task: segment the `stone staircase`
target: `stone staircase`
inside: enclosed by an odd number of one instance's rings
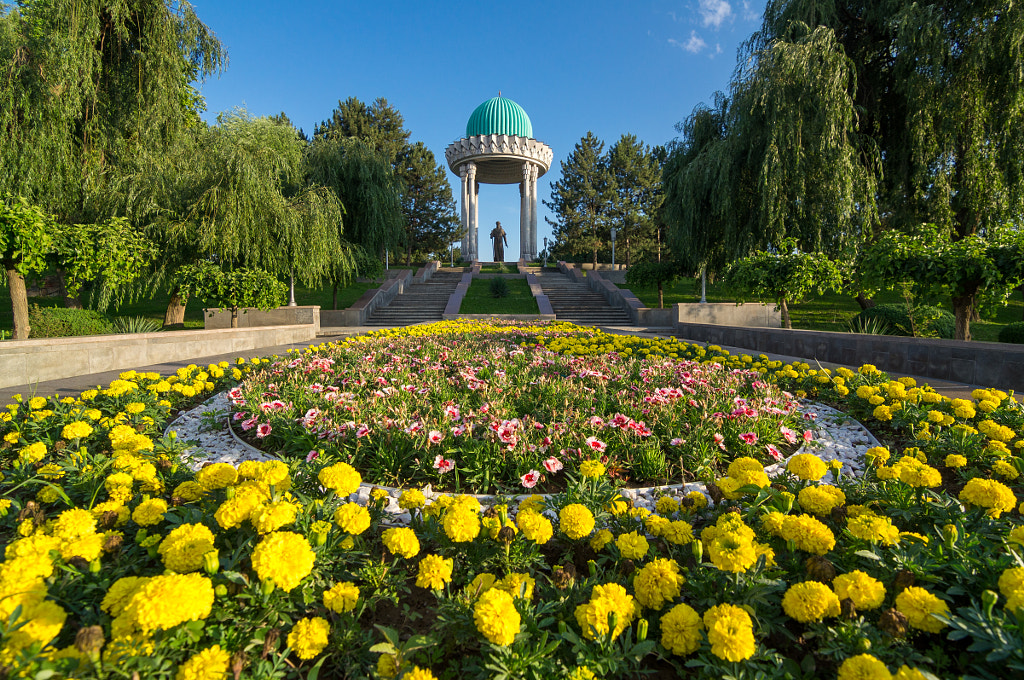
[[[411,284],[402,294],[398,295],[386,306],[375,309],[365,323],[369,326],[403,326],[426,322],[441,321],[449,298],[462,278],[465,269],[442,267],[426,282]]]
[[[633,326],[633,321],[625,310],[611,306],[602,295],[591,290],[588,284],[581,282],[574,282],[562,273],[544,271],[536,274],[543,291],[548,297],[557,320],[574,322],[583,325],[606,326]]]

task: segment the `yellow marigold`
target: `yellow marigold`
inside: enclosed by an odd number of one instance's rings
[[[161,575],[149,579],[136,590],[118,618],[131,630],[137,630],[145,635],[159,629],[166,630],[184,622],[202,620],[209,616],[214,602],[214,589],[210,579],[196,573]]]
[[[642,606],[656,610],[660,610],[665,602],[669,602],[680,595],[681,587],[685,580],[679,573],[679,565],[672,559],[656,558],[637,571],[634,580],[634,587],[637,600]]]
[[[737,662],[750,658],[756,651],[756,643],[754,639],[752,622],[748,613],[740,607],[729,604],[720,604],[709,609],[703,616],[703,621],[711,647],[712,653],[719,658],[728,661]]]
[[[661,644],[675,655],[685,655],[694,653],[699,649],[702,637],[703,623],[699,614],[687,604],[677,604],[661,618],[660,625],[662,633]]]
[[[521,617],[515,607],[513,596],[502,590],[493,588],[481,593],[474,607],[474,621],[479,632],[491,643],[502,646],[510,645],[519,631],[521,623]]]
[[[132,513],[132,520],[141,526],[151,526],[159,523],[164,520],[164,513],[168,511],[168,506],[167,502],[159,498],[152,498],[144,501],[138,505]]]
[[[648,542],[644,536],[635,531],[621,534],[616,538],[616,546],[623,558],[637,560],[643,559],[649,548]]]
[[[92,426],[85,422],[81,421],[76,421],[66,425],[62,428],[61,437],[66,440],[80,439],[88,437],[93,431]]]
[[[863,540],[888,546],[894,545],[899,542],[899,529],[894,526],[889,518],[867,512],[848,519],[847,530],[855,537]]]
[[[195,478],[198,483],[207,491],[219,489],[235,484],[238,478],[238,474],[236,468],[228,463],[213,463],[205,466],[197,472]]]
[[[518,511],[520,514],[526,512],[544,512],[546,502],[542,495],[538,494],[534,494],[529,496],[520,502],[518,507]]]
[[[342,530],[350,534],[355,535],[361,534],[368,529],[371,523],[371,518],[368,510],[357,503],[346,503],[336,510],[333,518]]]
[[[950,454],[945,457],[944,466],[951,468],[961,468],[966,466],[968,462],[965,456],[958,454]]]
[[[30,409],[35,410],[43,409],[47,404],[47,398],[43,397],[33,397],[28,402]]]
[[[945,602],[921,587],[911,586],[903,590],[895,599],[895,608],[906,617],[911,627],[928,632],[935,633],[942,631],[946,624],[933,616],[933,614],[940,614],[948,616],[950,610]]]
[[[872,413],[873,417],[877,420],[882,421],[888,421],[892,419],[892,415],[890,407],[883,404],[876,407]]]
[[[560,530],[573,540],[577,540],[586,537],[595,529],[595,518],[591,511],[585,506],[581,504],[569,504],[562,508],[559,514],[559,522]]]
[[[274,584],[286,591],[292,591],[312,570],[315,559],[315,554],[306,539],[301,535],[290,532],[273,532],[262,538],[253,551],[251,558],[254,569],[261,581],[272,580]]]
[[[513,598],[520,598],[528,600],[532,599],[536,583],[534,579],[529,574],[512,572],[494,583],[493,587],[503,590],[513,596]]]
[[[47,448],[44,442],[36,442],[23,448],[19,452],[19,459],[24,462],[29,464],[37,462],[43,459],[47,453]]]
[[[131,576],[121,578],[114,582],[107,591],[101,602],[101,609],[117,619],[140,588],[152,579],[145,577],[137,577]]]
[[[816,481],[822,478],[828,470],[827,466],[821,458],[813,454],[796,454],[789,459],[786,470],[800,479],[808,481]]]
[[[997,460],[992,466],[992,470],[995,475],[1007,480],[1015,480],[1020,474],[1018,470],[1010,463],[1004,460]]]
[[[582,476],[588,478],[599,478],[605,474],[606,468],[603,464],[595,460],[587,460],[580,464],[579,471]]]
[[[603,548],[614,540],[614,536],[610,530],[602,529],[594,534],[590,541],[590,545],[595,552],[600,552]]]
[[[757,460],[747,456],[737,458],[731,462],[727,469],[727,475],[738,481],[740,486],[752,485],[762,488],[769,486],[770,482],[765,472],[762,464]]]
[[[884,601],[886,592],[883,583],[860,570],[855,570],[848,573],[839,575],[833,580],[833,588],[839,600],[850,599],[858,610],[872,610],[881,606]]]
[[[834,508],[843,506],[846,501],[845,494],[837,487],[829,485],[807,486],[798,493],[798,501],[802,509],[817,515],[828,515]]]
[[[707,497],[701,491],[691,491],[685,496],[681,505],[688,510],[701,510],[707,507],[708,503]]]
[[[412,557],[419,552],[420,545],[415,533],[412,529],[405,527],[389,528],[383,532],[382,540],[386,548],[391,552],[407,559]]]
[[[662,515],[671,515],[679,510],[679,502],[671,496],[662,496],[658,498],[655,506],[656,512]]]
[[[545,544],[553,536],[553,526],[550,520],[539,513],[535,512],[520,512],[516,520],[518,528],[522,531],[524,537],[534,542],[539,545]]]
[[[903,456],[894,466],[900,481],[916,488],[926,487],[930,488],[938,486],[942,483],[941,474],[934,468],[911,456]]]
[[[175,680],[223,680],[227,673],[231,660],[231,654],[218,645],[214,645],[193,655],[185,662],[179,666]]]
[[[623,586],[615,583],[594,586],[590,602],[577,606],[575,616],[585,638],[595,639],[597,635],[605,635],[610,633],[612,638],[616,638],[632,621],[637,614],[639,605],[627,592]],[[609,616],[612,612],[617,616],[614,629],[609,630]]]
[[[403,676],[403,680],[437,680],[435,675],[428,669],[424,669],[414,665],[411,670],[407,671]]]
[[[915,668],[911,668],[903,664],[892,677],[895,680],[927,680],[924,674],[919,670]]]
[[[182,483],[177,486],[172,493],[173,497],[181,498],[184,502],[194,502],[200,500],[206,492],[198,482],[190,480]]]
[[[803,623],[819,621],[827,617],[832,617],[840,615],[840,602],[835,593],[827,586],[817,581],[806,581],[792,585],[788,588],[782,599],[782,606],[785,613],[792,618]]]
[[[357,586],[351,582],[340,582],[328,590],[323,592],[323,605],[332,611],[342,613],[350,611],[354,609],[359,599],[360,592]]]
[[[786,541],[793,541],[796,548],[814,554],[823,555],[833,549],[835,545],[835,538],[831,530],[821,522],[807,514],[797,516],[786,516],[782,523],[781,536]]]
[[[998,481],[978,478],[973,478],[967,482],[959,495],[960,500],[970,505],[988,509],[987,515],[997,519],[1003,512],[1011,512],[1016,505],[1016,497],[1010,488]]]
[[[171,531],[159,545],[158,551],[167,569],[181,573],[191,572],[202,568],[204,564],[204,555],[214,549],[214,535],[204,524],[182,524]]]
[[[443,588],[445,583],[450,583],[453,569],[453,558],[446,559],[434,554],[428,554],[420,561],[416,583],[417,587],[428,588],[434,590],[439,590]]]
[[[296,656],[303,660],[309,660],[314,658],[327,646],[330,629],[329,623],[321,617],[308,617],[297,620],[287,637],[287,644],[295,652]]]
[[[712,563],[718,569],[735,573],[743,573],[757,562],[757,555],[751,537],[742,534],[734,531],[721,531],[716,534],[713,539],[707,542],[708,553]]]
[[[220,505],[214,514],[214,518],[222,529],[230,529],[239,527],[245,521],[249,519],[250,515],[262,505],[262,499],[256,494],[236,491],[235,496],[227,500]]]
[[[320,483],[340,496],[347,496],[357,491],[362,481],[361,475],[350,465],[342,461],[321,470],[318,476]]]
[[[399,507],[405,510],[417,509],[422,507],[426,504],[426,499],[422,491],[415,489],[409,489],[402,492],[398,500]]]
[[[20,626],[9,634],[5,651],[16,651],[33,645],[37,643],[44,646],[50,643],[60,632],[67,617],[66,611],[54,602],[46,600],[24,604],[17,622]]]
[[[761,526],[765,531],[774,536],[781,536],[782,525],[786,517],[784,513],[773,510],[765,513],[761,517]]]
[[[839,668],[837,680],[891,680],[892,677],[884,663],[870,654],[861,654],[846,659]]]
[[[1018,567],[1005,569],[998,580],[998,586],[1001,594],[1007,598],[1006,609],[1012,612],[1024,606],[1024,568]]]
[[[596,676],[587,666],[580,666],[573,669],[568,676],[568,680],[596,680]]]
[[[446,535],[453,541],[458,543],[471,542],[479,535],[481,527],[480,520],[477,513],[463,507],[454,507],[445,513],[442,521]]]
[[[250,515],[250,521],[254,529],[261,534],[266,534],[277,530],[294,522],[297,516],[299,508],[297,504],[284,500],[254,508]]]

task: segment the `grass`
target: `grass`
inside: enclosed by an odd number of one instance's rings
[[[525,279],[507,279],[509,292],[509,296],[502,298],[494,298],[490,292],[490,279],[474,279],[469,288],[460,308],[460,314],[539,314],[539,308]]]
[[[790,304],[789,309],[794,328],[838,332],[846,332],[848,328],[847,322],[861,311],[854,297],[842,294],[829,293],[819,296],[815,296],[803,302]],[[1024,301],[1019,291],[1015,291],[1006,307],[999,307],[991,312],[991,318],[973,322],[970,327],[972,338],[979,341],[998,341],[998,333],[1004,325],[1022,320]],[[676,303],[695,303],[700,301],[700,279],[684,278],[673,285],[664,287],[664,302],[666,307]],[[708,302],[736,302],[736,296],[725,286],[719,283],[707,283],[706,298]],[[631,291],[645,304],[657,308],[658,300],[657,288],[630,287]],[[903,302],[902,294],[887,290],[873,298],[880,304]],[[933,302],[952,312],[952,304],[946,299]]]
[[[518,269],[516,265],[509,265],[498,263],[500,264],[485,265],[481,266],[481,273],[517,273]]]
[[[162,323],[169,299],[167,293],[161,293],[149,298],[143,298],[117,306],[110,307],[105,313],[109,316],[139,316],[155,319]],[[325,310],[333,309],[331,288],[312,289],[296,285],[295,293],[297,306],[318,305]],[[352,281],[349,285],[338,290],[338,309],[344,309],[350,306],[367,291],[379,287],[380,283]],[[211,306],[204,301],[194,299],[189,301],[186,307],[184,323],[186,328],[204,328],[202,309]],[[5,284],[0,289],[0,330],[13,331],[13,314],[9,291]],[[63,306],[63,299],[58,297],[29,297],[29,305],[36,304],[43,307]]]

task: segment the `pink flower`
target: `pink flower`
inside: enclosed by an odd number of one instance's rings
[[[589,420],[589,424],[594,427],[601,427],[604,425],[604,421],[601,417],[594,415]]]
[[[454,405],[450,405],[445,408],[445,412],[447,417],[452,420],[458,420],[460,416],[460,412],[458,406]]]
[[[267,436],[271,433],[272,429],[271,425],[268,423],[261,423],[257,428],[257,438],[263,438]]]
[[[796,432],[786,427],[783,426],[779,428],[782,435],[783,435],[788,444],[792,444],[796,443],[797,439]]]
[[[808,430],[805,430],[802,435],[805,442],[811,442],[813,439],[813,435],[812,431]]]
[[[593,436],[586,438],[586,444],[593,450],[599,452],[605,452],[607,445]]]
[[[370,428],[366,424],[360,425],[356,431],[356,437],[361,438],[366,436],[370,433]]]
[[[437,469],[440,474],[443,474],[454,469],[455,465],[453,460],[446,459],[441,455],[437,455],[433,465],[435,469]]]
[[[247,431],[251,429],[256,426],[258,418],[254,415],[253,417],[249,419],[242,422],[242,427],[243,431]]]
[[[531,470],[522,476],[521,479],[522,486],[526,488],[531,488],[535,487],[540,477],[540,473],[535,470]]]
[[[441,432],[436,430],[431,430],[428,435],[428,438],[431,443],[435,444],[439,443],[443,440],[443,436]]]
[[[783,456],[779,450],[773,445],[765,445],[768,453],[773,459],[777,461],[781,460]]]
[[[724,436],[718,432],[713,435],[713,440],[714,444],[718,446],[720,449],[725,450],[724,441]]]
[[[756,443],[758,438],[757,434],[754,432],[749,432],[745,433],[740,433],[739,437],[743,442],[749,445],[752,445]]]
[[[563,469],[563,465],[561,461],[554,457],[550,457],[544,461],[543,465],[547,471],[551,473],[555,473]]]
[[[306,457],[306,461],[307,463],[318,458],[319,454],[318,450],[310,450]]]
[[[243,412],[236,412],[233,416],[233,420],[237,421],[246,419],[248,415],[247,413]]]
[[[670,445],[673,446],[679,446],[683,444],[684,440],[681,438],[674,438],[670,440]]]

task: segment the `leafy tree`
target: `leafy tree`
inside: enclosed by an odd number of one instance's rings
[[[945,229],[933,224],[925,224],[908,233],[892,230],[885,231],[861,253],[857,267],[868,291],[905,284],[919,296],[950,295],[954,301],[970,298],[976,300],[981,296],[1005,302],[1024,279],[1024,233],[1006,230],[984,235],[974,234],[957,239]],[[962,312],[964,305],[954,305],[956,310],[956,339],[970,340],[970,317]]]
[[[14,322],[13,337],[16,341],[28,339],[30,331],[25,275],[43,271],[47,265],[46,256],[53,247],[53,218],[37,206],[30,205],[24,198],[14,199],[8,196],[0,201],[0,254],[12,302]]]
[[[450,183],[444,166],[437,164],[433,153],[421,142],[415,142],[404,157],[406,184],[402,199],[405,222],[406,265],[411,264],[413,253],[422,254],[445,251],[453,240],[458,236],[460,224]]]
[[[196,124],[202,101],[191,83],[217,71],[225,61],[224,49],[187,1],[145,0],[54,0],[0,6],[0,63],[4,64],[4,75],[0,80],[0,195],[23,196],[69,230],[74,225],[93,225],[92,230],[109,224],[133,189],[125,180],[147,158],[157,158],[178,135]]]
[[[661,187],[661,170],[659,161],[652,149],[638,140],[634,135],[625,134],[609,149],[607,162],[614,189],[609,214],[610,222],[618,229],[617,238],[624,243],[625,265],[630,268],[635,252],[638,260],[652,253],[660,258],[658,223],[658,215],[663,198]]]
[[[794,239],[786,239],[778,250],[760,251],[732,263],[725,272],[725,283],[762,301],[774,301],[781,311],[784,328],[792,329],[788,306],[788,302],[799,302],[812,292],[822,294],[827,290],[839,290],[842,286],[842,272],[840,266],[821,252],[813,253],[799,252]]]
[[[244,268],[226,271],[209,262],[187,265],[179,269],[175,278],[176,287],[186,300],[191,296],[197,296],[221,307],[231,309],[231,328],[237,328],[239,311],[243,308],[252,307],[263,310],[273,309],[282,304],[286,293],[286,286],[270,273],[265,270]]]
[[[656,286],[658,291],[659,308],[664,308],[663,286],[672,284],[680,278],[681,274],[678,262],[666,260],[664,261],[648,261],[639,263],[629,268],[626,274],[626,283],[630,286],[637,286],[645,288]]]
[[[552,248],[558,256],[565,257],[579,253],[590,252],[596,269],[598,252],[609,239],[609,207],[614,195],[614,185],[603,153],[604,143],[589,131],[575,146],[568,158],[561,162],[562,175],[552,186],[551,200],[543,203],[554,212],[555,219],[545,218],[552,226],[555,243]]]
[[[355,97],[351,97],[339,102],[330,119],[315,126],[314,139],[325,138],[353,138],[361,140],[375,151],[381,154],[391,165],[397,169],[400,157],[406,152],[409,145],[410,132],[405,129],[403,116],[383,98],[378,98],[369,106]]]

